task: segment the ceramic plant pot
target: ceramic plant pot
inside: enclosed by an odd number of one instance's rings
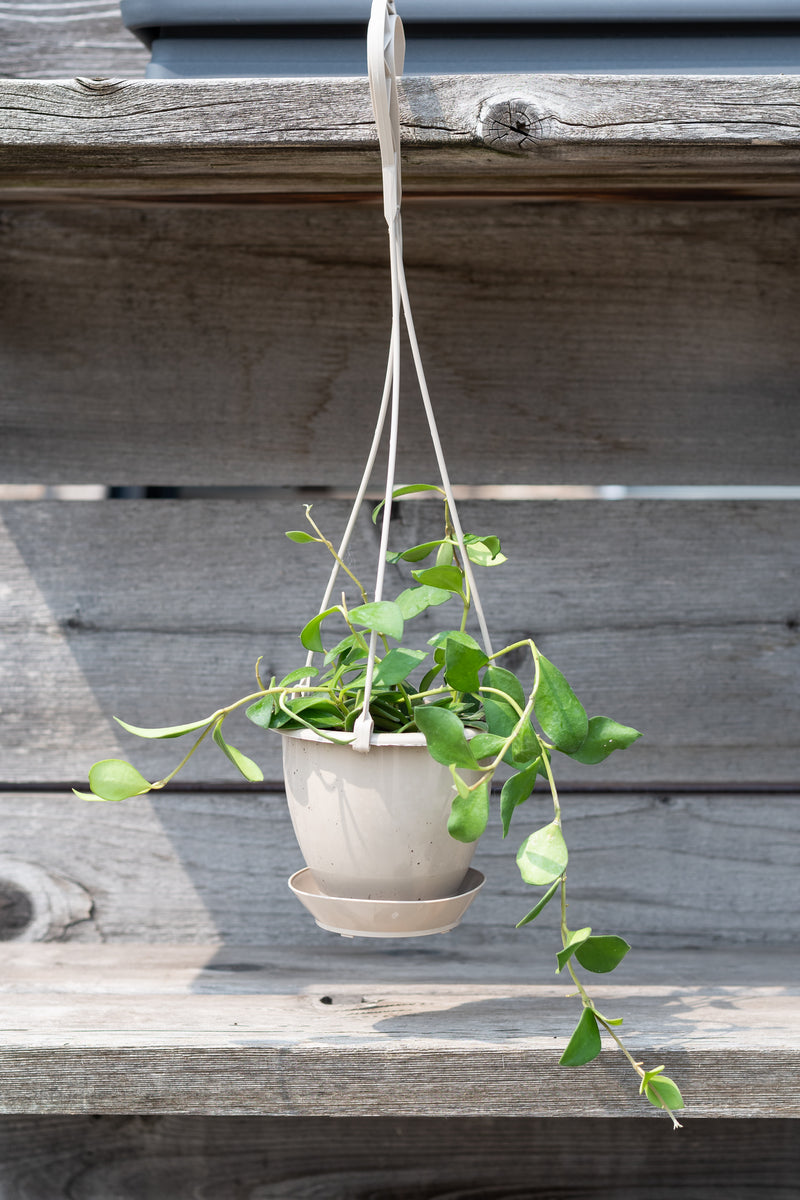
[[[422,733],[374,734],[368,754],[355,753],[348,745],[328,742],[309,730],[282,734],[285,784],[293,827],[302,853],[318,889],[327,896],[374,901],[431,901],[454,896],[462,889],[476,846],[455,841],[447,832],[447,822],[455,790],[449,769],[430,758]],[[478,778],[478,772],[463,772],[464,778]]]

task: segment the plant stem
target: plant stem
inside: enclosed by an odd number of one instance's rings
[[[337,563],[351,579],[358,588],[364,603],[368,603],[368,596],[366,591],[360,581],[348,567],[344,561],[339,555],[332,543],[326,538],[310,515],[311,505],[305,505],[305,515],[309,523],[318,535],[322,542],[327,548]]]

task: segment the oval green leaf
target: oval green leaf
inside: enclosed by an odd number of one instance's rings
[[[542,911],[558,891],[561,882],[557,880],[542,897],[534,907],[521,921],[517,923],[516,928],[520,928],[534,920]]]
[[[240,751],[226,742],[221,731],[221,723],[217,723],[213,731],[213,739],[227,757],[239,771],[248,782],[262,782],[264,777],[260,768],[249,758]]]
[[[400,552],[387,552],[387,561],[391,563],[396,563],[401,560],[411,562],[418,562],[423,560],[431,554],[434,549],[436,549],[442,545],[442,539],[417,545]]]
[[[460,842],[471,844],[479,839],[487,825],[489,813],[489,790],[487,782],[483,782],[476,788],[465,795],[460,792],[454,797],[448,823],[448,831],[451,837]]]
[[[575,957],[582,967],[593,973],[608,973],[614,970],[628,953],[631,947],[624,939],[615,935],[590,936],[575,952]]]
[[[150,792],[152,786],[131,764],[123,760],[107,759],[95,763],[90,769],[88,778],[91,791],[102,800],[117,802]]]
[[[445,765],[478,770],[479,765],[467,742],[463,726],[459,718],[453,713],[441,707],[432,705],[420,705],[414,709],[415,720],[418,728],[425,736],[428,750],[434,760]]]
[[[278,686],[284,687],[297,682],[305,678],[313,678],[319,674],[318,668],[314,666],[304,666],[293,670],[283,677]]]
[[[443,566],[436,566],[412,572],[412,576],[420,584],[433,587],[457,594],[461,594],[464,586],[464,578],[459,568],[454,565],[447,565]]]
[[[488,656],[480,648],[469,646],[451,638],[445,644],[445,681],[449,687],[457,691],[467,693],[477,693],[480,686],[479,672],[489,661]]]
[[[285,536],[290,540],[299,544],[305,544],[313,542],[318,542],[321,540],[304,531],[293,530],[285,532]]]
[[[567,848],[560,828],[554,821],[529,836],[519,849],[516,859],[519,870],[524,881],[534,886],[540,886],[551,883],[560,877],[566,868],[568,859]]]
[[[569,1066],[578,1066],[586,1064],[598,1056],[602,1048],[600,1035],[595,1016],[590,1009],[585,1008],[568,1044],[560,1059],[560,1065]]]
[[[398,640],[402,639],[404,626],[403,614],[397,604],[391,601],[378,601],[368,603],[349,610],[349,618],[353,624],[359,625],[383,635],[390,636]]]
[[[410,620],[429,608],[445,603],[451,599],[452,593],[442,589],[426,586],[420,586],[406,589],[397,597],[395,602],[405,620]]]
[[[557,954],[557,965],[556,974],[559,974],[568,961],[577,951],[578,947],[585,943],[591,933],[591,927],[586,927],[569,933],[566,943]]]
[[[574,760],[587,765],[593,765],[602,761],[617,749],[625,749],[643,735],[636,729],[622,725],[610,718],[603,716],[595,716],[589,720],[586,738],[579,748],[570,755]]]
[[[503,838],[507,836],[512,816],[515,809],[527,800],[532,793],[541,764],[540,758],[506,780],[501,790],[501,817],[503,829]]]
[[[488,758],[494,758],[499,753],[506,740],[495,734],[481,732],[469,741],[469,745],[472,752],[477,760],[481,761]]]
[[[274,696],[265,696],[251,704],[246,710],[245,716],[258,727],[266,729],[271,727],[276,711],[276,701]]]
[[[317,652],[324,652],[320,629],[322,622],[329,616],[335,613],[341,613],[341,607],[334,606],[317,615],[309,621],[300,633],[301,643],[306,649]]]
[[[117,717],[112,718],[128,732],[142,738],[157,739],[164,739],[180,737],[187,733],[198,730],[208,725],[213,718],[213,715],[188,724],[165,727],[158,727],[154,728],[140,727],[128,724]]]
[[[650,1081],[645,1084],[644,1091],[651,1104],[660,1109],[678,1110],[685,1107],[681,1093],[678,1087],[671,1078],[659,1074]]]
[[[423,651],[411,650],[401,647],[393,647],[376,666],[373,677],[373,686],[378,687],[390,687],[404,681],[412,671],[428,658],[428,654]]]
[[[588,732],[588,720],[585,710],[575,695],[562,673],[544,656],[539,657],[539,680],[534,707],[535,714],[545,733],[560,751],[569,755],[579,749],[585,740]]]

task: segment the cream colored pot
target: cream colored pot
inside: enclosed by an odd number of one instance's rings
[[[369,900],[428,901],[455,895],[464,881],[476,846],[455,841],[447,833],[447,822],[455,789],[448,768],[433,761],[427,750],[423,734],[373,734],[370,752],[361,755],[347,745],[328,742],[309,730],[282,734],[285,783],[291,818],[301,852],[320,889],[329,896]],[[477,778],[477,772],[463,772],[464,778]]]

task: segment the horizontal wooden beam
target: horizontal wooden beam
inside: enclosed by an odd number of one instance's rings
[[[219,485],[342,485],[353,489],[367,455],[384,379],[390,319],[387,234],[379,205],[330,204],[206,209],[147,206],[6,207],[0,244],[0,376],[3,381],[2,482]],[[418,205],[405,216],[405,253],[418,333],[450,471],[455,483],[780,485],[799,482],[796,446],[800,437],[798,314],[800,310],[800,208],[791,204],[504,205],[476,202]],[[436,467],[409,356],[404,359],[399,473],[407,479],[433,477]]]
[[[3,848],[0,854],[0,940],[103,942],[216,942],[268,945],[276,980],[292,974],[310,952],[315,963],[342,964],[340,939],[318,928],[287,888],[287,877],[303,866],[283,793],[169,792],[120,804],[89,804],[62,790],[0,794]],[[781,982],[782,955],[800,934],[800,914],[796,901],[800,832],[798,794],[704,794],[668,791],[561,794],[570,853],[571,915],[579,927],[587,923],[628,938],[635,951],[617,973],[626,982],[637,982],[639,950],[715,949],[725,938],[731,958],[728,967],[761,945],[768,953],[758,975],[762,982]],[[553,910],[520,931],[514,927],[535,903],[515,864],[516,849],[531,830],[549,821],[552,807],[546,793],[537,793],[515,816],[508,838],[503,840],[495,797],[490,823],[476,851],[475,863],[488,882],[456,930],[444,936],[397,944],[370,968],[375,978],[392,979],[401,960],[404,979],[461,983],[474,980],[547,982],[555,969],[556,915]],[[367,951],[357,942],[357,953],[343,960],[355,967]]]
[[[256,996],[241,990],[235,965],[221,989],[222,972],[215,972],[213,996],[196,991],[205,965],[214,965],[214,949],[195,949],[195,978],[177,994],[165,991],[163,969],[174,972],[173,948],[165,946],[160,961],[149,948],[137,970],[136,948],[2,947],[2,1004],[0,1112],[56,1113],[113,1112],[358,1116],[413,1115],[603,1116],[658,1115],[638,1097],[635,1075],[613,1046],[606,1047],[594,1067],[569,1071],[557,1065],[575,1019],[575,1000],[565,999],[562,983],[445,986],[374,983],[365,972],[356,985],[338,984],[334,973],[313,968],[300,983],[284,979]],[[725,987],[702,984],[705,954],[684,964],[697,975],[692,986],[642,982],[627,986],[606,982],[593,989],[606,1012],[624,1016],[633,1053],[679,1077],[692,1116],[797,1116],[797,990],[789,985],[764,987],[744,978],[746,967]],[[114,979],[124,955],[125,991]]]
[[[539,195],[698,189],[742,195],[797,195],[800,136],[797,108],[800,81],[794,77],[718,77],[530,75],[409,76],[400,87],[407,192],[472,193],[484,190]],[[0,142],[4,147],[0,186],[23,196],[40,188],[57,194],[126,195],[160,193],[378,191],[381,181],[366,79],[240,80],[137,80],[80,78],[60,81],[5,80],[0,83]]]
[[[640,743],[593,771],[564,759],[558,778],[584,789],[588,776],[603,783],[752,786],[797,782],[798,663],[796,502],[593,501],[501,503],[488,501],[463,503],[465,528],[500,534],[510,562],[485,574],[481,589],[497,647],[532,635],[564,671],[593,713],[604,712],[645,731]],[[174,742],[138,743],[111,722],[112,712],[133,723],[159,725],[198,718],[255,688],[254,661],[263,654],[262,671],[280,677],[304,660],[298,629],[316,612],[330,569],[321,551],[288,543],[283,532],[304,524],[301,500],[289,496],[261,501],[21,502],[0,507],[0,574],[9,588],[0,619],[4,640],[4,703],[9,713],[0,754],[0,781],[34,783],[84,779],[90,762],[112,754],[134,755],[146,772],[166,773],[176,762]],[[402,548],[436,537],[442,520],[438,503],[404,503],[393,526],[392,546]],[[235,743],[259,762],[270,780],[281,776],[279,738],[237,718]],[[377,532],[366,514],[350,552],[350,567],[370,580],[378,553]],[[182,776],[188,781],[237,781],[233,768],[212,747]],[[333,540],[341,536],[350,506],[342,500],[320,500],[313,511]],[[441,623],[441,608],[436,623],[424,618],[413,637],[421,646]],[[408,575],[395,566],[387,578],[393,596],[407,586]]]
[[[645,1195],[662,1200],[685,1200],[686,1196],[712,1196],[722,1185],[742,1200],[769,1200],[792,1194],[800,1167],[796,1122],[790,1119],[734,1119],[686,1123],[678,1142],[665,1134],[663,1123],[624,1118],[601,1123],[591,1118],[463,1117],[459,1118],[381,1117],[129,1117],[93,1116],[7,1116],[0,1118],[0,1184],[10,1196],[24,1195],[26,1200],[72,1200],[76,1175],[86,1196],[124,1195],[127,1200],[146,1200],[165,1194],[173,1200],[189,1200],[214,1186],[219,1195],[278,1195],[295,1200],[324,1195],[325,1200],[364,1200],[389,1195],[395,1200],[475,1200],[476,1194],[530,1196],[533,1180],[538,1193],[560,1196],[566,1189],[585,1200]]]

